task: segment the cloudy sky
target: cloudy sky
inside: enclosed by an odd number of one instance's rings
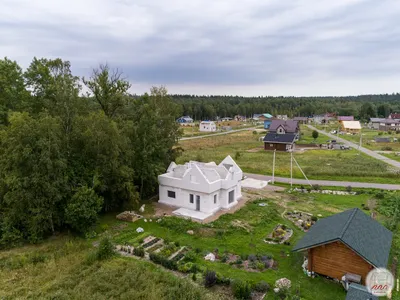
[[[22,67],[27,67],[33,57],[60,58],[71,61],[74,73],[81,76],[90,75],[91,69],[101,63],[120,68],[132,83],[132,92],[141,93],[148,90],[151,85],[165,85],[171,93],[262,95],[345,95],[400,92],[400,0],[245,0],[86,0],[1,0],[0,19],[0,57],[6,56],[19,62]]]

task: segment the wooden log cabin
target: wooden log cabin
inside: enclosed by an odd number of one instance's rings
[[[340,280],[347,274],[353,274],[361,276],[361,283],[365,285],[365,280],[367,275],[372,269],[380,267],[387,268],[393,233],[359,209],[355,208],[317,221],[297,244],[292,251],[307,251],[308,271]]]

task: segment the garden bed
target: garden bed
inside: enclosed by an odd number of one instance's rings
[[[216,261],[221,261],[219,262],[225,263],[237,268],[241,268],[249,272],[260,272],[264,271],[268,269],[272,269],[276,270],[278,268],[278,264],[276,260],[274,260],[272,255],[268,254],[269,255],[252,255],[254,254],[246,255],[241,256],[229,253],[225,253],[219,257],[216,253]]]
[[[293,230],[289,228],[282,224],[278,224],[268,236],[266,237],[265,242],[271,244],[291,244],[288,241],[292,235],[293,234]]]
[[[318,219],[317,217],[312,215],[313,214],[302,212],[297,211],[289,212],[291,211],[287,212],[286,211],[285,217],[295,224],[296,226],[302,230],[302,231],[307,232],[311,226],[315,224]]]

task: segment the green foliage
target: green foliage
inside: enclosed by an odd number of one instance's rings
[[[235,160],[239,160],[242,155],[241,152],[237,151],[236,152],[234,158]]]
[[[214,286],[217,282],[217,276],[215,271],[207,270],[204,275],[204,283],[205,287],[209,288],[210,287]]]
[[[114,250],[114,246],[110,238],[106,237],[105,237],[101,239],[98,247],[96,252],[96,256],[97,260],[105,260],[111,258],[115,254]]]
[[[68,203],[66,209],[65,213],[65,217],[66,223],[70,225],[72,228],[78,232],[83,233],[87,232],[90,227],[97,221],[98,214],[102,207],[103,202],[103,198],[98,196],[93,189],[86,187],[80,187],[76,192]]]
[[[258,292],[263,293],[268,292],[270,290],[270,286],[267,282],[263,281],[261,281],[259,282],[253,286],[253,289]]]
[[[244,281],[236,280],[233,283],[232,287],[233,293],[236,299],[246,300],[247,299],[251,299],[251,288],[250,284]]]
[[[133,251],[133,253],[135,256],[144,257],[145,255],[145,250],[141,247],[135,247]]]
[[[314,130],[312,133],[312,137],[316,140],[317,139],[319,135],[318,131]]]
[[[150,253],[150,257],[149,255],[150,260],[157,264],[159,264],[168,269],[173,270],[177,270],[178,268],[178,266],[176,262],[171,260],[169,260],[165,257],[161,255],[154,253]]]

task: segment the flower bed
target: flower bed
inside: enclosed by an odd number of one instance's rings
[[[155,238],[153,239],[148,242],[143,244],[142,247],[146,249],[147,248],[149,248],[155,244],[159,241],[160,241],[160,238]]]
[[[285,217],[295,224],[295,225],[303,231],[308,231],[311,226],[315,224],[318,219],[317,217],[312,215],[313,214],[302,212],[295,211],[291,212],[286,212]]]
[[[278,224],[270,234],[265,238],[265,242],[269,243],[270,244],[282,244],[284,243],[290,245],[290,243],[286,241],[292,236],[293,232],[293,230],[289,228],[282,224]]]
[[[272,255],[253,255],[253,254],[241,256],[228,253],[226,253],[217,259],[217,261],[228,264],[234,267],[243,268],[247,271],[252,272],[258,272],[263,271],[269,269],[274,269],[276,270],[278,266],[277,261],[274,260]]]

